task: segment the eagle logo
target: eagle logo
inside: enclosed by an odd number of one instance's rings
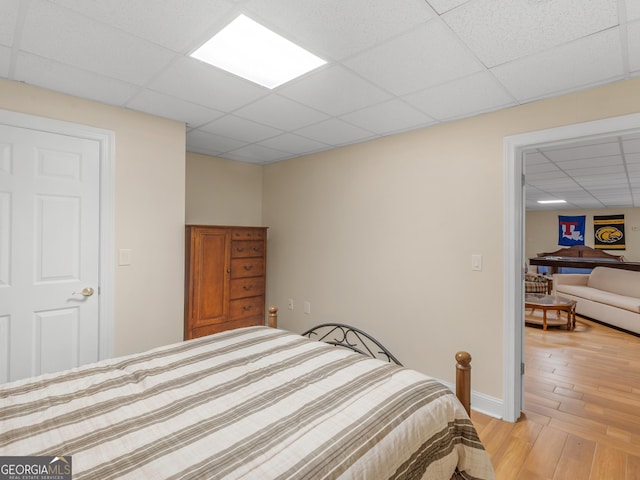
[[[600,228],[595,232],[595,236],[600,242],[610,244],[614,243],[622,239],[623,235],[622,231],[617,228],[613,226],[606,226]]]

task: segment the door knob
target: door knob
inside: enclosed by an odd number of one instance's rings
[[[73,292],[72,295],[81,295],[85,297],[88,297],[93,295],[94,291],[94,289],[90,287],[84,287],[81,292]]]

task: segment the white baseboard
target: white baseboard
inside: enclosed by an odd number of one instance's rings
[[[471,410],[499,419],[503,419],[504,405],[504,400],[481,393],[472,391],[471,394]],[[442,383],[455,393],[455,385],[439,380]]]

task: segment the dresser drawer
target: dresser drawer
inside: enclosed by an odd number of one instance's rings
[[[241,278],[257,276],[263,276],[265,269],[265,262],[264,258],[240,258],[231,260],[231,278]]]
[[[244,299],[239,299],[230,301],[230,305],[229,320],[235,320],[256,316],[260,316],[264,317],[264,310],[265,300],[263,296],[258,297],[252,297]]]
[[[257,240],[259,241],[232,241],[231,246],[231,255],[233,258],[254,257],[260,257],[264,256],[264,251],[265,245],[264,241]]]
[[[247,278],[232,279],[230,287],[230,299],[247,298],[245,297],[260,296],[265,294],[265,277],[245,277]]]
[[[251,318],[249,317],[230,321],[222,322],[201,327],[194,328],[190,338],[196,338],[232,329],[260,325],[264,325],[264,318],[258,316]]]
[[[248,229],[250,228],[238,228],[232,230],[231,237],[232,240],[265,240],[265,228]]]

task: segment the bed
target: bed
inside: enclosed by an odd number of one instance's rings
[[[74,479],[276,479],[494,479],[491,463],[464,408],[449,389],[431,378],[388,361],[373,358],[280,329],[260,326],[241,328],[158,348],[140,354],[107,360],[62,372],[0,385],[0,456],[60,456],[71,464]]]
[[[547,252],[539,253],[533,258],[529,258],[529,264],[538,267],[538,272],[543,274],[542,269],[548,270],[548,274],[552,275],[556,273],[588,273],[597,266],[604,266],[623,269],[634,270],[640,270],[640,264],[633,262],[625,262],[623,256],[613,255],[603,251],[583,245],[576,245],[569,247],[560,249],[553,252]]]

